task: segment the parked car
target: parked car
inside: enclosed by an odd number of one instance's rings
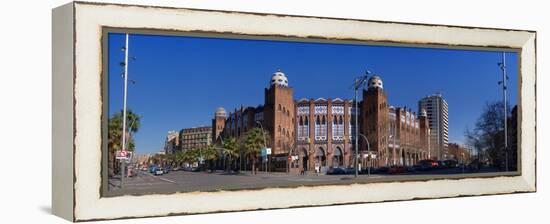
[[[342,168],[337,167],[335,168],[330,168],[327,172],[326,174],[329,175],[341,175],[346,174],[346,170]]]
[[[376,173],[382,174],[383,173],[388,173],[389,171],[389,167],[385,166],[384,167],[380,167],[376,169]]]
[[[155,169],[154,175],[163,175],[164,173],[164,169],[161,167],[159,167]]]
[[[163,170],[164,168],[164,173],[168,173],[172,171],[172,167],[169,165],[168,165],[164,166]]]
[[[175,167],[171,170],[175,171],[179,171],[180,169],[180,167],[178,166]]]
[[[418,165],[417,169],[423,171],[431,170],[437,166],[437,162],[436,162],[432,160],[422,160],[418,162]]]
[[[155,165],[150,165],[149,168],[149,172],[154,174],[157,168],[157,166]]]
[[[445,160],[444,162],[443,160],[444,167],[447,168],[454,168],[458,167],[458,161],[454,160]]]
[[[344,170],[346,174],[355,174],[355,168],[348,167],[350,168],[345,168]]]
[[[406,168],[403,166],[391,166],[389,169],[388,173],[391,174],[405,173],[406,172]]]

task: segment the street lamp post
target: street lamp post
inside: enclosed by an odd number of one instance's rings
[[[355,79],[355,81],[353,85],[354,90],[355,116],[355,178],[359,177],[358,176],[358,156],[359,156],[358,152],[359,146],[358,142],[359,136],[358,113],[358,102],[357,95],[358,89],[362,87],[365,83],[367,80],[368,76],[371,72],[367,70],[365,75],[359,77]]]
[[[130,34],[126,33],[125,38],[125,46],[123,49],[125,54],[124,59],[124,77],[123,98],[123,126],[121,150],[126,152],[126,127],[127,97],[128,75],[128,63],[129,41],[129,35]],[[123,186],[125,175],[125,160],[121,158],[121,171],[120,188],[124,187]]]
[[[505,162],[505,168],[507,172],[508,170],[508,151],[507,120],[507,83],[508,77],[506,73],[506,56],[504,51],[502,54],[502,62],[498,64],[502,71],[502,81],[498,82],[500,86],[500,84],[502,84],[503,92],[503,96],[504,122],[504,142]]]
[[[264,142],[264,149],[267,150],[266,141],[265,133],[263,127],[264,126],[260,123],[262,122],[256,121],[257,125],[258,123],[260,127],[261,128]],[[267,152],[266,152],[265,165],[265,171],[267,174],[267,168],[268,164],[267,163],[268,157]]]
[[[370,144],[367,137],[365,135],[361,134],[359,134],[360,136],[364,138],[364,139],[367,143],[367,155],[369,159],[370,162],[371,157],[372,157],[370,153]],[[368,176],[370,176],[370,165],[366,166],[368,167]]]

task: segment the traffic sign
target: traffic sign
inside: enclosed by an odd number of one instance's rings
[[[131,156],[131,152],[125,150],[123,151],[116,151],[115,153],[117,161],[118,160],[128,160]]]
[[[262,148],[261,151],[261,156],[264,157],[267,155],[267,151],[266,148]]]
[[[262,157],[266,157],[267,155],[271,155],[271,148],[262,148],[261,151],[261,155]]]

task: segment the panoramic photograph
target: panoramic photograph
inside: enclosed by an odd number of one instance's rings
[[[518,173],[518,51],[495,49],[462,49],[428,46],[397,46],[352,42],[343,43],[309,40],[265,40],[248,37],[208,37],[116,32],[107,32],[105,40],[104,102],[106,102],[104,138],[104,175],[107,192],[114,194],[208,191],[327,185],[446,178],[482,177]]]

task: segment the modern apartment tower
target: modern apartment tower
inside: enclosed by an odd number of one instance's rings
[[[439,160],[444,159],[448,156],[447,149],[448,149],[449,123],[448,104],[443,97],[441,93],[437,93],[423,98],[419,101],[418,109],[421,114],[423,109],[426,112],[429,126],[430,128],[430,156]]]

